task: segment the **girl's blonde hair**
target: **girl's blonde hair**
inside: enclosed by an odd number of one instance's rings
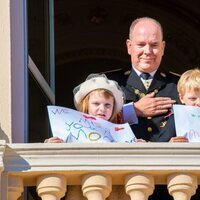
[[[116,81],[108,79],[106,75],[104,74],[90,74],[86,79],[86,80],[74,88],[73,92],[74,94],[74,104],[75,106],[79,111],[88,113],[88,104],[86,100],[84,100],[87,95],[96,90],[102,90],[105,97],[109,95],[113,97],[114,98],[114,102],[113,115],[109,121],[113,121],[115,117],[121,111],[123,104],[125,100],[125,96],[121,88]]]
[[[188,90],[200,91],[200,69],[198,68],[194,68],[196,69],[192,69],[187,71],[182,74],[179,80],[177,87],[178,91],[180,95],[184,95],[187,89]]]

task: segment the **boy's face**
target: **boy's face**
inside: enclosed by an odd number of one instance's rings
[[[181,102],[185,104],[185,105],[196,106],[200,107],[200,89],[199,91],[195,91],[191,89],[186,89],[185,93],[183,94],[181,94],[179,95]]]

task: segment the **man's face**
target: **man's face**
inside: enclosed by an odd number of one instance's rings
[[[132,31],[132,37],[126,41],[128,53],[131,57],[131,61],[133,66],[137,69],[142,72],[147,72],[149,73],[155,71],[159,66],[161,62],[162,57],[164,53],[165,43],[162,39],[162,34],[159,26],[153,22],[151,21],[142,21],[137,24],[136,25]]]

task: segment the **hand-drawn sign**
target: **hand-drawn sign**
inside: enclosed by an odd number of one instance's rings
[[[47,106],[50,122],[51,128],[53,135],[61,138],[67,142],[86,143],[96,142],[100,143],[105,142],[123,142],[131,143],[135,142],[135,136],[132,131],[128,123],[122,124],[115,124],[108,121],[85,114],[75,110],[63,107],[57,106]]]
[[[173,105],[174,115],[176,131],[177,136],[184,136],[188,138],[189,142],[200,142],[200,107],[193,106],[179,105]]]

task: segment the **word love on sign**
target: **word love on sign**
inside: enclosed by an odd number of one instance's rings
[[[133,143],[136,139],[128,123],[122,124],[115,124],[105,120],[71,109],[65,107],[55,106],[47,106],[50,123],[53,136],[61,138],[66,142],[83,143],[91,143],[95,142],[100,143],[114,142],[129,143]]]

